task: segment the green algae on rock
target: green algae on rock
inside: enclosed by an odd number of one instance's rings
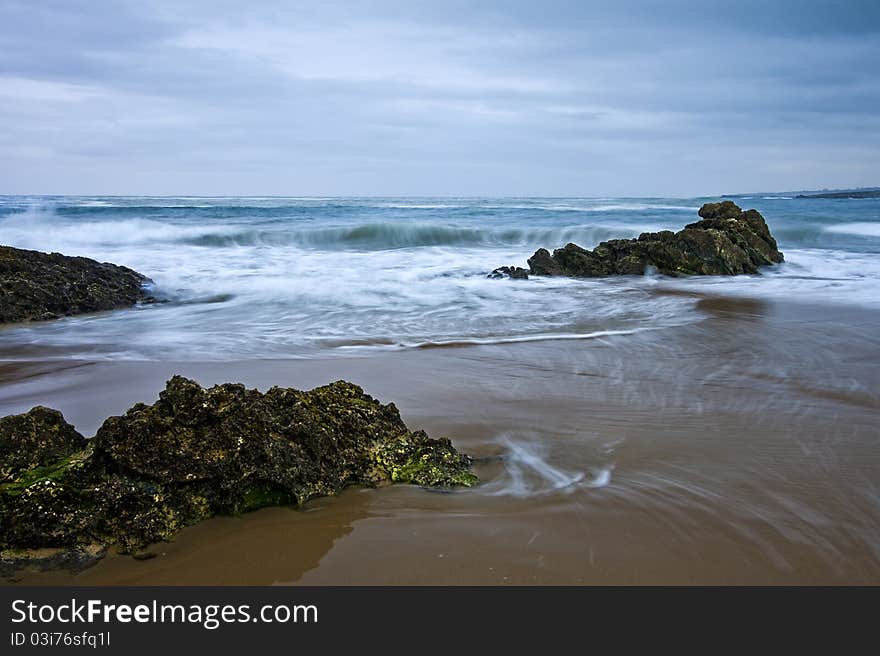
[[[272,505],[300,504],[314,497],[335,494],[350,484],[373,486],[388,481],[430,486],[472,486],[479,481],[470,471],[471,458],[458,452],[448,439],[433,439],[421,431],[409,431],[393,404],[382,405],[354,384],[340,381],[305,392],[276,386],[264,393],[236,384],[225,384],[206,389],[191,380],[175,375],[153,405],[137,404],[121,416],[108,418],[90,441],[82,438],[53,411],[42,408],[0,420],[0,468],[7,473],[0,488],[0,570],[28,563],[40,566],[84,566],[101,557],[108,546],[125,553],[136,553],[151,543],[170,540],[179,529],[218,514],[234,514]]]
[[[147,277],[129,268],[86,258],[0,246],[0,323],[45,320],[82,313],[112,310],[155,301],[145,286],[151,282]]]
[[[733,275],[758,273],[760,266],[781,263],[783,257],[761,214],[755,209],[744,211],[731,201],[704,204],[699,211],[700,221],[688,225],[678,232],[666,231],[642,234],[636,239],[616,239],[603,242],[591,251],[572,243],[555,250],[552,255],[545,249],[539,249],[528,261],[531,275],[582,277],[598,277],[614,275],[643,275],[652,268],[662,274],[675,276],[692,275]]]
[[[65,420],[60,412],[40,406],[32,408],[28,413],[0,418],[0,484],[13,479],[28,470],[47,467],[83,449],[86,445],[86,440],[69,424]]]

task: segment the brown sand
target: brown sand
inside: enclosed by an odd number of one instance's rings
[[[122,412],[136,401],[152,401],[168,377],[177,372],[208,384],[233,380],[264,389],[273,384],[307,388],[342,377],[362,385],[375,397],[398,404],[409,426],[451,436],[460,448],[477,456],[505,456],[478,464],[483,486],[445,494],[402,485],[375,490],[350,489],[338,497],[311,501],[304,509],[270,508],[244,516],[218,518],[184,530],[173,543],[154,546],[157,557],[143,562],[115,554],[81,574],[22,572],[17,582],[32,584],[670,584],[880,584],[880,312],[852,309],[834,313],[805,306],[708,299],[702,303],[707,319],[693,327],[600,339],[417,350],[361,358],[213,363],[43,362],[0,367],[0,415],[23,411],[38,403],[58,408],[86,435],[92,434],[106,416]]]

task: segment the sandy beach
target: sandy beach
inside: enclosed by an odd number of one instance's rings
[[[28,361],[0,368],[0,414],[18,413],[38,404],[58,408],[83,434],[91,436],[106,416],[120,413],[137,401],[153,402],[167,377],[179,372],[205,385],[235,380],[263,390],[275,384],[305,389],[342,378],[360,384],[377,399],[396,402],[408,426],[451,437],[459,448],[477,458],[480,487],[443,493],[410,486],[346,490],[341,496],[313,500],[300,509],[271,508],[236,517],[218,517],[182,531],[174,542],[154,545],[149,561],[114,554],[80,574],[21,572],[17,584],[880,584],[880,459],[876,449],[880,419],[880,311],[850,307],[828,308],[782,301],[736,300],[705,296],[697,303],[704,319],[688,327],[622,336],[393,351],[386,354],[322,359],[197,362]]]

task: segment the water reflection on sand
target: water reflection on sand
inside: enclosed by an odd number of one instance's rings
[[[269,509],[238,518],[218,518],[183,531],[174,543],[153,548],[159,555],[148,562],[113,556],[79,575],[23,573],[25,583],[298,583],[302,584],[535,583],[880,583],[880,338],[877,311],[840,308],[834,310],[778,302],[705,298],[699,304],[706,318],[693,326],[577,341],[550,341],[394,352],[369,357],[222,363],[99,363],[48,373],[44,369],[3,371],[0,410],[5,415],[40,403],[57,407],[85,433],[92,433],[103,417],[155,398],[165,378],[177,372],[206,384],[234,380],[262,388],[275,384],[307,388],[343,377],[363,385],[375,397],[398,404],[409,426],[451,436],[460,448],[477,456],[482,487],[441,494],[403,485],[374,490],[351,489],[336,498],[312,501],[303,510]]]

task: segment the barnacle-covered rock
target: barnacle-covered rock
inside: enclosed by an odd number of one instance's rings
[[[470,459],[456,450],[448,439],[433,439],[421,431],[409,431],[394,404],[382,405],[354,384],[340,381],[308,391],[275,387],[264,393],[234,383],[206,389],[179,375],[168,381],[156,404],[137,404],[121,416],[108,418],[91,440],[86,441],[70,427],[64,441],[50,436],[64,422],[59,413],[50,414],[54,421],[28,424],[26,417],[55,412],[38,408],[25,415],[0,419],[0,445],[24,425],[35,426],[31,443],[47,445],[51,456],[35,455],[5,466],[11,473],[0,486],[0,548],[5,569],[17,562],[36,562],[34,554],[49,548],[50,553],[41,563],[83,563],[77,553],[95,554],[96,545],[134,554],[150,543],[170,540],[179,529],[218,514],[239,513],[271,505],[300,504],[316,496],[333,495],[352,483],[371,486],[384,482],[412,483],[427,486],[471,486],[478,480],[470,471]],[[52,548],[72,551],[66,556],[55,553]],[[43,424],[50,433],[39,433]]]
[[[596,277],[628,274],[641,275],[651,268],[662,274],[677,276],[688,275],[733,275],[758,273],[760,266],[783,262],[783,257],[761,214],[755,209],[744,211],[731,201],[704,204],[699,211],[700,221],[688,225],[678,232],[664,231],[642,234],[636,239],[617,239],[603,242],[591,251],[571,243],[550,253],[547,249],[539,249],[528,261],[531,275],[583,277]]]
[[[138,303],[149,303],[156,301],[147,288],[151,281],[145,276],[129,268],[86,258],[0,246],[0,323],[54,319],[63,316],[131,307]]]
[[[0,418],[0,483],[12,479],[23,471],[52,464],[84,448],[87,441],[71,425],[66,422],[60,412],[37,405],[27,413]]]

